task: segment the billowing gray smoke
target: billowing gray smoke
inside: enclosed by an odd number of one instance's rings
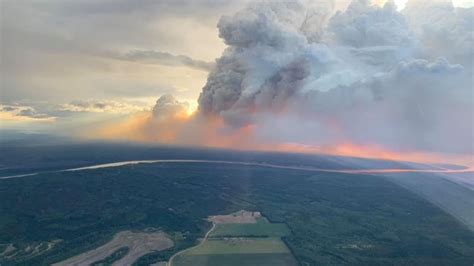
[[[358,144],[377,144],[393,150],[414,149],[437,152],[473,153],[473,131],[473,27],[474,10],[455,8],[446,1],[411,0],[406,7],[401,13],[390,0],[382,7],[373,5],[367,0],[355,0],[343,11],[333,11],[334,3],[326,0],[300,1],[256,2],[232,16],[223,16],[218,25],[220,36],[228,46],[211,73],[199,99],[199,109],[202,114],[221,116],[230,127],[238,128],[249,124],[255,126],[257,136],[267,141],[292,142],[314,145],[327,145],[347,141]]]

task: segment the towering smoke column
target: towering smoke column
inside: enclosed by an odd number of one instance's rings
[[[225,118],[229,123],[239,125],[251,122],[253,114],[261,111],[280,110],[287,105],[287,100],[295,95],[305,85],[304,81],[312,76],[318,76],[334,61],[326,47],[309,41],[320,41],[325,22],[331,13],[332,4],[325,1],[308,3],[298,2],[261,2],[255,3],[231,17],[223,17],[218,24],[220,36],[228,46],[221,58],[217,60],[217,67],[210,75],[199,99],[200,111],[206,114],[216,114]]]
[[[377,1],[385,5],[374,5],[368,0],[354,0],[341,8],[341,1],[316,0],[296,1],[269,1],[255,2],[232,16],[223,16],[218,23],[220,36],[228,46],[213,68],[199,98],[199,111],[190,117],[187,113],[187,105],[167,94],[158,100],[152,113],[141,114],[118,126],[114,124],[102,131],[103,136],[188,145],[198,145],[248,149],[269,149],[322,152],[344,155],[420,161],[443,161],[458,162],[459,157],[472,166],[474,113],[473,74],[474,9],[454,8],[451,2],[444,0],[410,0],[402,11],[398,11],[393,1]]]
[[[256,2],[232,16],[223,16],[218,24],[220,36],[228,46],[210,74],[199,98],[199,116],[221,119],[225,126],[236,131],[250,127],[257,142],[272,143],[292,143],[321,147],[350,143],[356,145],[374,145],[392,150],[404,151],[415,150],[429,152],[473,154],[473,82],[472,78],[473,44],[473,10],[455,8],[448,1],[409,1],[403,11],[399,12],[392,1],[387,1],[383,7],[373,5],[369,0],[353,0],[344,11],[334,11],[334,3],[326,0]]]

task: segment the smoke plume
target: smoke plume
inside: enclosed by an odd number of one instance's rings
[[[361,145],[375,144],[391,150],[418,150],[433,152],[470,154],[473,150],[473,108],[472,81],[473,9],[454,8],[449,1],[410,1],[402,12],[397,11],[395,4],[390,0],[382,6],[373,5],[369,0],[353,0],[345,10],[334,12],[334,4],[328,1],[256,2],[232,16],[223,16],[218,24],[220,36],[229,47],[217,61],[215,69],[211,72],[199,98],[199,111],[202,115],[222,118],[225,125],[236,129],[252,126],[259,141],[279,143],[297,143],[316,146],[335,145],[346,142]]]
[[[353,0],[344,10],[335,10],[336,2],[325,0],[302,0],[298,1],[257,1],[231,16],[223,16],[218,23],[219,35],[228,46],[217,60],[198,99],[198,111],[190,117],[184,117],[183,105],[170,96],[161,97],[153,110],[153,114],[140,128],[155,140],[183,144],[255,149],[266,148],[289,150],[312,150],[356,156],[363,153],[363,147],[370,147],[376,157],[384,157],[384,150],[414,154],[424,153],[466,155],[473,155],[473,27],[474,9],[454,8],[450,1],[410,0],[403,11],[398,11],[392,0],[381,6],[373,4],[368,0]]]

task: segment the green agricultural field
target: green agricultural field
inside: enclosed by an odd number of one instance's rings
[[[242,237],[282,237],[290,234],[290,231],[286,225],[282,223],[269,223],[267,219],[261,217],[257,219],[257,223],[250,224],[246,223],[240,224],[218,224],[215,230],[211,233],[210,237],[223,237],[227,236]]]
[[[231,266],[297,266],[298,264],[290,253],[271,253],[269,254],[239,254],[199,255],[195,255],[183,256],[176,260],[176,262],[172,265],[181,266],[187,265],[200,266],[223,266],[221,265]]]
[[[264,217],[258,217],[255,223],[233,223],[217,224],[213,230],[209,238],[205,239],[203,243],[183,253],[176,258],[174,265],[195,265],[202,266],[225,265],[265,265],[288,266],[297,265],[297,262],[289,249],[280,237],[290,234],[290,231],[285,224],[281,223],[272,224]]]
[[[283,266],[298,265],[287,247],[281,239],[277,238],[224,238],[222,239],[210,239],[200,246],[187,252],[176,258],[174,265],[204,265],[208,266],[219,265],[279,265]]]
[[[288,253],[290,252],[284,243],[278,238],[229,238],[225,239],[210,239],[200,246],[186,253],[192,255],[215,254],[237,254],[270,253]]]

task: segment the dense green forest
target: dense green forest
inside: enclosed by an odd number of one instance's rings
[[[176,251],[192,245],[209,229],[210,223],[203,219],[210,215],[230,213],[242,209],[259,211],[272,222],[285,223],[292,232],[284,240],[301,265],[391,265],[395,264],[428,265],[471,265],[474,260],[474,234],[440,209],[408,191],[380,177],[373,176],[310,172],[267,168],[252,166],[225,165],[209,163],[174,163],[138,165],[72,172],[47,173],[36,176],[2,180],[0,184],[0,243],[5,247],[12,242],[17,247],[59,240],[53,248],[36,256],[19,256],[12,259],[2,259],[1,264],[45,265],[82,252],[106,242],[118,231],[132,229],[158,228],[175,237],[175,247],[167,251],[146,255],[137,263],[143,265],[168,258]]]

